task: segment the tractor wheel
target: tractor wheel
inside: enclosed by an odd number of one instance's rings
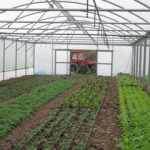
[[[71,72],[76,72],[77,68],[76,70],[76,66],[72,65],[70,69]]]
[[[88,65],[84,64],[81,64],[80,67],[79,73],[86,74],[84,73],[88,72]]]
[[[96,73],[96,67],[93,65],[90,70],[92,73]]]
[[[75,64],[71,64],[70,68],[70,72],[74,73],[78,71],[79,65],[74,63]]]

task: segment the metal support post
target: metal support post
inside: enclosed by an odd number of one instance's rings
[[[113,51],[112,51],[111,64],[111,78],[113,75]]]
[[[136,77],[138,77],[138,69],[139,57],[138,52],[139,54],[139,45],[137,43],[136,52]]]
[[[135,76],[135,67],[136,69],[135,64],[135,59],[136,61],[135,57],[136,59],[135,55],[136,57],[135,46],[133,46],[133,76]]]
[[[136,59],[137,61],[137,46],[135,44],[135,50],[134,48],[135,54],[135,60],[134,58],[135,63],[134,61],[135,67],[134,65],[135,69],[134,67],[135,71],[133,72],[135,72],[134,76],[136,77],[136,71],[137,67],[136,69],[137,63]]]
[[[4,38],[3,47],[3,80],[5,80],[5,40]]]
[[[15,77],[17,77],[17,40],[16,42],[16,46],[15,49],[16,47],[15,56]]]
[[[96,56],[96,76],[98,76],[98,50],[99,48],[97,44]]]
[[[53,36],[52,38],[52,75],[54,75],[54,61],[53,56],[54,58],[53,53],[54,48],[53,41]]]
[[[142,40],[140,44],[140,48],[139,61],[139,78],[141,82],[141,75],[142,77],[141,73],[142,63],[142,42],[143,44]]]
[[[67,44],[67,72],[69,73],[69,76],[71,74],[70,68],[69,67],[70,66],[70,63],[69,63],[69,66],[68,66],[68,52],[69,52],[69,45]],[[68,72],[68,68],[69,68],[69,72]],[[70,61],[69,61],[70,62]],[[68,75],[68,74],[67,75]]]
[[[57,50],[55,50],[55,66],[54,70],[55,68],[54,75],[56,75],[56,69],[57,65],[56,67],[57,55]]]
[[[34,43],[33,50],[33,74],[35,74],[35,45]]]
[[[150,44],[149,46],[149,65],[148,69],[149,67],[148,74],[148,91],[150,95]],[[150,42],[150,39],[149,40]]]
[[[132,62],[131,66],[132,64],[132,69],[131,73],[133,76],[134,72],[134,47],[132,45],[132,59],[131,64]]]
[[[146,46],[147,43],[147,39],[145,37],[144,44],[144,51],[143,64],[143,73],[142,80],[143,88],[145,85],[145,80],[146,66],[146,52],[147,44]]]
[[[27,43],[25,43],[25,75],[27,75]]]

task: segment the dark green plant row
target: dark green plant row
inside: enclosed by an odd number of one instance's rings
[[[21,82],[25,80],[30,80],[30,79],[38,77],[38,75],[28,75],[19,77],[15,78],[11,78],[3,81],[0,81],[0,87],[5,86],[9,86],[7,85],[18,83],[16,82]]]
[[[30,92],[33,89],[49,83],[54,81],[60,78],[59,76],[40,76],[33,78],[29,80],[22,80],[22,82],[17,82],[13,84],[10,84],[6,86],[0,87],[0,102],[7,101],[9,99],[11,99],[18,96],[19,95]]]
[[[127,77],[122,76],[124,77],[118,77],[119,98],[120,100],[120,117],[119,117],[122,128],[123,135],[121,141],[119,145],[120,146],[122,150],[149,150],[150,148],[150,102],[150,98],[147,93],[142,90],[142,88],[137,80],[132,77],[126,76]]]
[[[59,79],[49,84],[38,88],[34,90],[29,93],[25,94],[14,99],[13,100],[3,104],[0,107],[0,137],[4,136],[5,135],[10,131],[11,131],[13,127],[19,123],[23,119],[28,116],[40,106],[47,102],[51,100],[59,94],[61,93],[68,88],[73,85],[76,81],[72,80],[69,80]]]
[[[96,112],[104,94],[106,87],[106,83],[105,79],[97,77],[92,77],[76,91],[72,94],[64,101],[59,109],[53,111],[47,119],[39,125],[38,125],[36,129],[32,131],[29,135],[21,140],[14,149],[42,149],[49,150],[57,147],[57,148],[62,150],[68,148],[74,139],[74,137],[80,128],[80,124],[81,126],[83,122],[83,120],[87,127],[86,130],[86,135],[84,131],[81,137],[82,141],[86,141],[88,137],[88,133],[90,132],[90,128],[96,116]],[[80,147],[83,143],[81,140],[79,146],[77,143],[76,147]],[[84,142],[84,148],[86,146],[86,142]],[[30,143],[28,142],[31,141]]]

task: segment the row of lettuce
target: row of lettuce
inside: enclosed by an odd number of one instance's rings
[[[120,146],[122,150],[149,150],[150,148],[150,98],[148,94],[143,90],[138,80],[135,78],[131,76],[119,76],[118,79],[119,99],[120,101],[120,115],[119,119],[122,126],[122,133],[123,133],[121,141],[119,145]]]
[[[95,119],[105,92],[107,84],[107,78],[106,80],[102,78],[96,77],[91,77],[77,90],[73,92],[70,96],[63,101],[60,107],[52,112],[46,120],[37,126],[37,128],[30,133],[19,142],[14,148],[15,149],[44,149],[42,150],[59,149],[61,150],[66,149],[85,149],[88,138]]]

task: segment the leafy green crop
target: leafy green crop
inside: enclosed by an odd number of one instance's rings
[[[11,99],[18,96],[19,95],[24,94],[22,93],[27,93],[36,88],[41,86],[52,82],[60,78],[61,77],[55,76],[38,76],[33,78],[32,77],[32,81],[31,79],[29,80],[24,80],[21,82],[17,82],[12,84],[8,84],[10,85],[0,87],[0,101],[4,101],[8,99]]]
[[[69,97],[65,100],[62,103],[62,107],[72,107],[83,108],[87,108],[91,105],[92,101],[94,104],[93,108],[97,109],[99,105],[99,103],[101,99],[104,94],[106,86],[106,85],[105,81],[98,77],[94,77],[89,80],[77,90]],[[100,100],[98,101],[94,100],[96,99]]]
[[[119,117],[122,128],[123,135],[119,145],[120,146],[122,150],[149,150],[150,148],[150,102],[150,98],[147,93],[142,90],[142,88],[139,83],[135,78],[127,76],[120,76],[122,77],[118,77],[119,99],[120,97],[120,117]]]
[[[25,80],[28,80],[38,77],[38,75],[25,75],[27,76],[23,76],[15,78],[11,78],[7,80],[1,81],[0,82],[0,87],[7,86],[13,84],[17,84],[15,83],[21,82]]]
[[[45,103],[49,101],[62,92],[76,82],[72,80],[63,80],[59,79],[59,80],[53,82],[45,86],[40,87],[28,94],[25,94],[10,101],[0,106],[0,137],[4,136],[7,133],[17,124],[24,118],[28,116],[31,112],[35,111],[38,107]]]

